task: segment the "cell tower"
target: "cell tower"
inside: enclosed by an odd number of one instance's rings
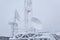
[[[24,0],[24,20],[25,24],[24,27],[26,28],[31,27],[31,20],[32,14],[31,16],[32,12],[32,0]],[[12,27],[12,36],[13,38],[16,34],[18,29],[17,25],[18,27],[17,21],[16,23],[16,19],[19,20],[19,14],[18,16],[17,11],[16,9],[15,14],[14,21],[9,23]],[[24,32],[29,32],[27,30]],[[17,30],[16,31],[16,29],[17,29]]]
[[[31,18],[32,14],[31,16],[32,12],[32,0],[25,0],[24,3],[25,8],[24,12],[25,10],[24,16],[25,14],[25,26],[26,28],[31,27],[31,20],[30,22]],[[26,31],[27,33],[27,30]]]

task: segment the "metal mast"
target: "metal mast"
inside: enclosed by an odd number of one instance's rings
[[[30,27],[31,24],[30,21],[31,16],[32,12],[32,0],[24,0],[25,11],[24,16],[25,14],[25,28],[28,29],[26,28]],[[27,30],[25,31],[28,32]]]
[[[17,10],[15,10],[15,13],[13,22],[8,23],[11,25],[12,35],[12,37],[13,39],[18,31],[18,25],[16,21],[18,21],[15,19],[17,19],[17,15],[15,14],[17,14]]]

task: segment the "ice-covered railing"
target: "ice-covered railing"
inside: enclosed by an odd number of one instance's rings
[[[56,40],[60,40],[60,35],[52,34],[53,36]]]
[[[39,37],[43,35],[41,34],[37,34],[29,33],[27,34],[19,34],[14,37],[19,38],[28,38],[37,37],[38,36]]]

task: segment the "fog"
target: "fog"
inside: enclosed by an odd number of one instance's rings
[[[32,0],[33,3],[32,3],[32,14],[34,17],[37,17],[38,19],[40,19],[42,25],[40,28],[42,28],[41,31],[46,31],[46,32],[60,32],[60,0]],[[4,36],[5,35],[5,36],[10,36],[11,35],[11,26],[8,23],[10,22],[13,21],[13,18],[14,18],[15,9],[17,9],[17,10],[21,17],[21,20],[23,20],[23,15],[24,15],[24,0],[0,0],[0,35],[3,35]],[[39,27],[38,28],[39,28]]]

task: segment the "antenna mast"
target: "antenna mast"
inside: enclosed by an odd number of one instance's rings
[[[12,35],[12,37],[13,39],[18,31],[18,25],[16,21],[17,17],[16,13],[17,15],[17,10],[15,10],[15,13],[13,22],[8,23],[11,25]]]
[[[31,26],[31,22],[30,24],[31,21],[30,20],[32,12],[32,0],[25,0],[24,2],[25,10],[25,14],[24,12],[25,18],[25,28],[29,28],[27,27]],[[27,29],[26,30],[26,32],[28,32]]]

